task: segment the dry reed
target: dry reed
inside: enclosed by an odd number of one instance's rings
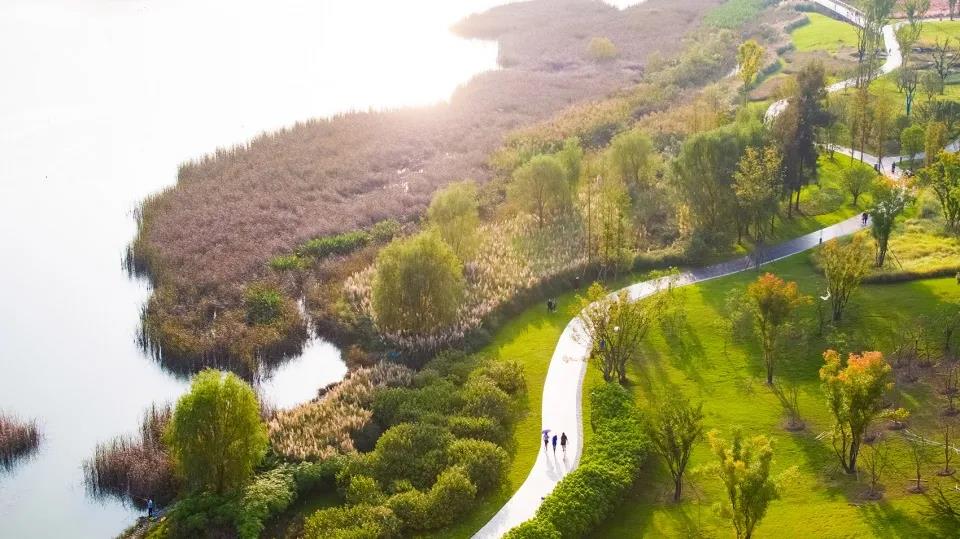
[[[22,421],[15,417],[0,413],[0,469],[10,469],[21,459],[25,457],[38,448],[40,440],[40,431],[35,421]]]

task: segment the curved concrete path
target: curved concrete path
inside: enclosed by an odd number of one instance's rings
[[[589,346],[579,339],[581,324],[577,317],[566,326],[554,351],[545,381],[542,408],[542,429],[552,429],[551,435],[566,432],[570,439],[568,453],[546,451],[541,447],[535,465],[524,482],[511,499],[501,509],[474,537],[483,539],[500,537],[512,528],[533,517],[543,498],[549,494],[560,479],[578,466],[583,447],[582,397],[584,376],[588,367]],[[667,286],[684,286],[749,270],[816,247],[822,242],[849,235],[862,228],[861,219],[859,215],[836,224],[763,250],[759,261],[752,255],[658,279],[636,283],[625,288],[632,300],[642,299]]]
[[[551,429],[551,435],[565,432],[570,439],[567,454],[541,448],[534,466],[524,482],[511,498],[489,522],[473,536],[477,539],[499,538],[514,527],[533,517],[542,501],[565,475],[577,467],[583,450],[582,386],[588,364],[589,346],[577,337],[582,334],[579,318],[574,318],[565,328],[552,356],[544,385],[542,404],[542,429]],[[862,228],[859,215],[839,223],[766,249],[758,255],[751,255],[667,277],[633,284],[625,288],[632,300],[644,298],[665,287],[670,280],[673,286],[684,286],[752,269],[816,247],[822,242],[848,235]],[[899,45],[895,40],[893,24],[883,28],[884,37],[889,53],[880,72],[888,73],[899,67],[902,61]],[[827,0],[813,0],[855,24],[862,25],[862,19],[858,11],[844,3]],[[766,114],[768,119],[775,117],[785,109],[786,101],[779,101],[771,105]],[[856,81],[848,80],[833,85],[827,89],[832,92],[852,86]],[[878,161],[875,157],[864,154],[861,159],[872,164]],[[835,151],[851,155],[854,151],[836,146]],[[888,163],[897,157],[885,158],[881,163]]]

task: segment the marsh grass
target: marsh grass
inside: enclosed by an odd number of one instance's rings
[[[162,439],[163,433],[172,415],[172,409],[170,405],[161,406],[153,405],[144,413],[138,434],[131,436],[122,436],[96,446],[93,456],[83,463],[84,478],[88,491],[97,496],[113,496],[142,507],[149,498],[161,505],[171,501],[176,494],[178,485],[175,475],[172,461]]]
[[[33,421],[24,421],[10,415],[0,413],[0,470],[9,470],[22,459],[28,456],[39,447],[41,435],[37,423]]]

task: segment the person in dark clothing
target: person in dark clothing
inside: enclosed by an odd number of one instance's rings
[[[868,212],[863,212],[862,217],[862,222],[863,226],[866,226],[868,221],[869,216]]]
[[[152,520],[154,516],[155,507],[154,502],[151,497],[151,499],[149,499],[148,498],[146,510],[147,508],[147,515],[148,519]]]
[[[558,436],[556,435],[555,434],[552,438],[552,442],[553,452],[555,455],[557,446],[558,440]]]
[[[548,447],[550,438],[548,432],[545,431],[543,434],[543,441],[545,449],[545,451]]]
[[[560,443],[564,456],[566,453],[566,448],[568,440],[567,436],[564,431],[561,436],[560,439]]]
[[[896,162],[891,162],[891,173],[895,173],[896,169]]]

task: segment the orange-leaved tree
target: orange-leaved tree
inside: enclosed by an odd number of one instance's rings
[[[764,361],[767,373],[767,384],[772,386],[777,342],[781,331],[796,309],[810,301],[808,297],[801,294],[795,282],[786,282],[782,279],[770,273],[766,273],[748,286],[747,293],[754,315],[755,326],[760,338]]]
[[[883,399],[884,393],[893,387],[891,366],[885,361],[882,353],[877,351],[864,352],[859,355],[851,353],[844,366],[840,353],[833,350],[826,350],[823,355],[825,362],[819,373],[830,409],[836,421],[832,439],[834,449],[844,470],[851,474],[856,472],[857,459],[862,440],[870,423],[886,414]]]

